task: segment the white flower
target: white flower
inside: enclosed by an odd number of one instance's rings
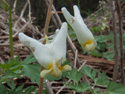
[[[22,33],[19,33],[19,40],[29,47],[32,51],[37,60],[41,65],[42,66],[47,69],[43,70],[40,74],[42,78],[43,77],[49,74],[51,74],[56,77],[57,77],[61,76],[62,72],[63,71],[67,70],[71,70],[71,67],[68,65],[62,66],[63,61],[64,62],[66,55],[66,45],[67,29],[67,23],[65,23],[67,22],[63,23],[61,29],[57,29],[58,32],[50,44],[43,44],[40,42],[30,37],[29,37]]]
[[[93,35],[89,29],[87,27],[82,18],[79,10],[77,6],[75,5],[73,6],[74,10],[74,16],[73,16],[69,13],[65,7],[64,7],[61,9],[64,16],[68,23],[71,25],[75,32],[78,40],[84,50],[85,49],[86,51],[90,51],[94,49],[97,45],[96,41],[93,36]]]

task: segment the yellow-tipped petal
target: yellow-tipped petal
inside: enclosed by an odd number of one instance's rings
[[[85,47],[85,48],[87,51],[91,51],[94,50],[95,47],[93,46],[93,42],[92,44],[87,44]]]
[[[71,66],[67,65],[66,65],[64,66],[63,67],[63,71],[68,71],[72,70]]]
[[[96,41],[92,39],[93,40],[90,40],[82,44],[82,45],[86,51],[90,51],[94,50],[97,45]]]
[[[93,42],[93,40],[90,40],[86,42],[83,44],[84,47],[89,44],[92,44]]]
[[[40,74],[40,75],[42,78],[48,75],[48,73],[49,75],[52,69],[48,70],[43,70]]]
[[[54,77],[58,77],[62,75],[62,73],[60,69],[59,68],[58,63],[55,63],[54,59],[53,61],[53,69],[51,73]]]
[[[62,75],[62,73],[60,69],[58,67],[57,69],[56,74],[54,70],[53,69],[51,73],[54,77],[58,77]]]

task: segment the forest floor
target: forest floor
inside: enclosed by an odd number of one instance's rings
[[[22,31],[29,36],[34,38],[39,39],[40,37],[40,33],[44,33],[41,31],[40,31],[34,26],[29,22],[27,22],[22,19],[18,21],[18,19],[20,19],[20,17],[16,15],[12,14],[13,33],[13,39],[14,53],[14,57],[20,56],[20,57],[23,61],[31,52],[29,48],[24,45],[24,44],[19,41],[18,36],[18,32],[21,31]],[[10,52],[9,35],[9,13],[6,12],[1,9],[0,10],[0,62],[3,63],[9,59],[10,59]],[[90,55],[85,55],[81,53],[83,51],[80,49],[78,49],[78,55],[79,61],[85,61],[86,59],[86,65],[94,69],[99,69],[101,71],[105,71],[108,76],[110,80],[112,80],[113,72],[113,68],[115,63],[114,61],[110,61],[106,59],[98,57],[94,57]],[[18,85],[22,83],[24,83],[26,87],[33,85],[36,86],[38,85],[35,83],[30,82],[30,79],[27,77],[26,77],[22,79],[16,79],[15,81],[17,84]],[[63,84],[60,82],[66,79],[61,79],[63,80],[55,81],[51,81],[52,89],[56,92],[62,88]],[[74,94],[72,93],[74,92],[66,87],[58,94]],[[74,62],[74,56],[72,52],[69,50],[71,50],[69,46],[68,51],[69,49],[68,53],[72,62]],[[88,24],[91,28],[92,27],[94,23],[91,23],[91,25],[88,17],[86,20],[85,18],[85,22],[90,23]],[[123,28],[125,28],[125,18],[123,21]],[[125,7],[123,3],[122,7],[124,11],[125,9]],[[111,19],[106,23],[111,23]],[[123,15],[125,16],[125,10],[124,13]],[[75,94],[79,94],[81,93],[77,93]],[[78,46],[77,46],[75,47],[80,47]],[[97,24],[99,24],[98,22]]]

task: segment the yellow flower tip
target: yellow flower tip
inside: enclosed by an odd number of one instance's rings
[[[64,66],[63,67],[63,71],[68,71],[72,70],[71,66],[67,65],[66,65]]]
[[[40,75],[42,78],[48,75],[48,73],[49,75],[52,69],[48,70],[43,70],[40,74]]]
[[[51,75],[55,77],[60,77],[62,74],[61,70],[57,69],[57,70],[56,74],[53,69],[51,72]]]
[[[93,42],[92,38],[91,40],[88,41],[83,44],[84,47],[89,44],[92,44]]]
[[[84,43],[83,44],[82,46],[86,49],[84,50],[90,51],[94,50],[96,46],[94,44],[93,39],[90,40]]]
[[[67,65],[63,66],[59,65],[59,63],[57,62],[55,63],[49,63],[47,67],[47,70],[43,70],[40,74],[40,75],[42,78],[48,75],[49,74],[50,74],[55,77],[60,77],[62,75],[62,71],[67,71],[72,70],[71,66]]]
[[[95,46],[94,48],[93,44],[87,44],[85,47],[85,48],[87,51],[91,51],[94,50]]]

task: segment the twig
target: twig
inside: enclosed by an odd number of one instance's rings
[[[16,32],[13,36],[13,38],[17,36],[19,32],[23,31],[27,26],[28,24],[32,22],[31,15],[31,5],[29,0],[27,0],[27,1],[22,11],[21,12],[20,18],[17,20],[14,26],[13,30],[17,31]],[[24,22],[27,23],[19,30],[16,29],[17,23],[22,19],[23,19],[24,12],[26,9],[27,5],[29,5],[29,9],[28,18],[28,22]]]
[[[23,9],[22,10],[19,18],[15,23],[13,28],[17,28],[16,27],[18,23],[22,18],[27,7],[28,3],[29,2],[26,2]]]
[[[74,68],[76,67],[76,63],[77,61],[79,65],[80,65],[77,53],[78,53],[77,49],[76,48],[72,42],[72,41],[68,34],[67,35],[67,39],[70,46],[72,50],[75,57],[74,64]]]
[[[87,63],[87,60],[84,60],[84,61],[80,67],[79,67],[78,71],[80,71],[83,66]]]
[[[78,55],[77,56],[78,52],[76,49],[75,54],[74,64],[74,68],[76,68],[76,64]]]
[[[13,10],[12,10],[14,14],[16,14],[15,11],[16,6],[17,2],[17,0],[15,0],[13,6]]]
[[[113,25],[114,31],[113,29],[114,37],[114,43],[115,57],[115,63],[113,73],[113,80],[116,81],[117,80],[118,66],[119,59],[118,56],[118,48],[117,43],[118,45],[117,40],[117,33],[116,22],[115,9],[115,2],[112,0],[111,0],[111,4],[112,8],[111,7],[112,11],[111,10],[112,14]]]
[[[48,33],[48,29],[50,21],[52,15],[51,12],[53,1],[54,0],[50,0],[49,8],[48,9],[47,16],[45,24],[44,32],[44,36]]]
[[[53,14],[52,19],[52,20],[56,28],[58,28],[58,25],[54,16]],[[45,1],[46,6],[48,7],[49,5],[49,1],[47,2]]]
[[[50,84],[49,80],[46,80],[46,86],[48,90],[49,94],[54,94],[54,93]]]
[[[123,67],[124,59],[123,46],[123,26],[122,22],[123,18],[120,5],[120,1],[118,0],[116,0],[117,8],[118,15],[119,19],[119,28],[120,42],[120,53],[121,57],[120,55],[120,60],[121,66],[120,67],[121,71],[120,69],[121,73],[121,84],[122,82],[125,86],[124,75],[124,65]]]

